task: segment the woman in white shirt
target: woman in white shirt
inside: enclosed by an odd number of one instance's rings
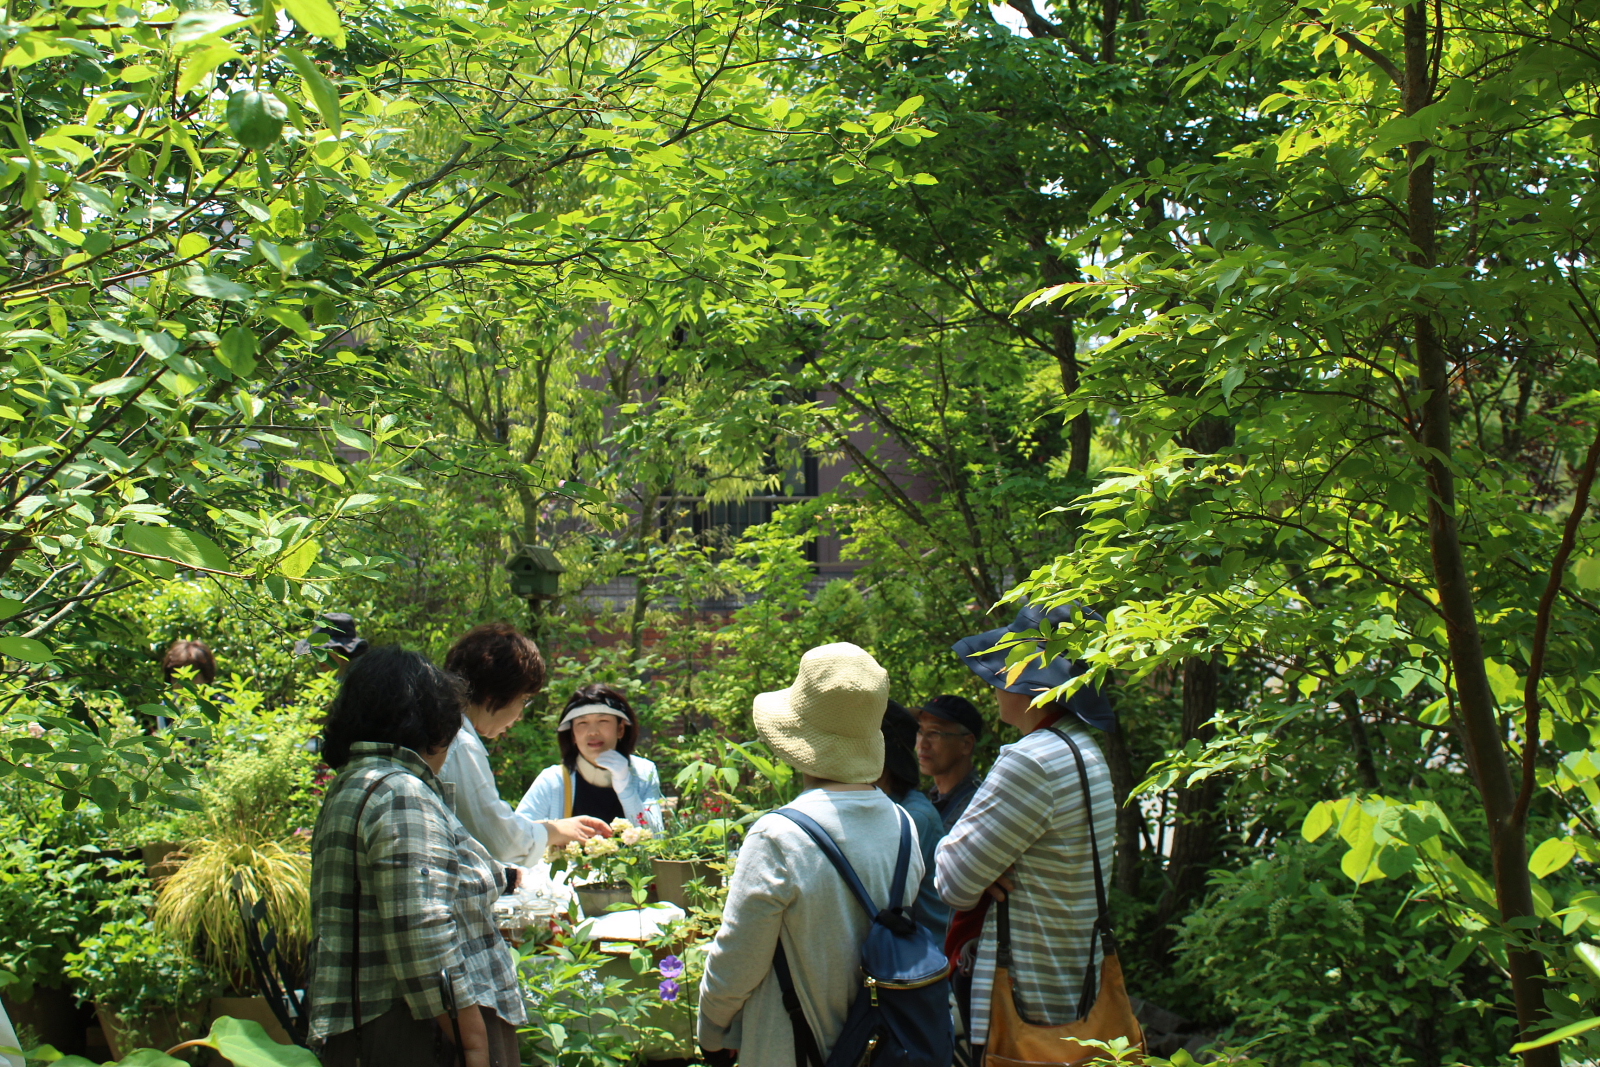
[[[546,684],[546,667],[536,644],[508,623],[492,623],[475,627],[456,642],[446,657],[445,668],[465,680],[469,701],[458,733],[451,745],[439,778],[455,787],[455,810],[460,821],[491,855],[504,864],[529,867],[542,861],[546,848],[611,834],[610,825],[599,819],[558,815],[547,818],[515,810],[500,796],[483,741],[496,739],[521,719],[525,703]]]
[[[662,794],[657,770],[653,762],[633,754],[639,731],[638,718],[624,695],[616,688],[602,683],[581,687],[568,701],[557,727],[561,762],[543,770],[528,790],[516,811],[531,818],[551,820],[588,816],[608,822],[617,818],[659,831],[661,827],[660,803]]]

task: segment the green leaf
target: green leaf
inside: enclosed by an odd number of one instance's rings
[[[238,1067],[320,1067],[317,1058],[307,1050],[294,1045],[281,1045],[268,1035],[260,1023],[249,1020],[240,1020],[225,1016],[215,1020],[203,1044],[215,1050]]]
[[[314,251],[314,243],[290,245],[281,245],[262,240],[257,242],[257,246],[268,261],[286,275],[293,275],[299,262]]]
[[[370,453],[374,451],[375,446],[371,437],[360,431],[334,421],[329,427],[339,441],[351,448]]]
[[[1587,590],[1600,589],[1600,556],[1586,556],[1572,563],[1573,578],[1580,588]]]
[[[282,556],[279,561],[279,569],[284,576],[294,579],[302,578],[316,561],[320,553],[320,544],[314,539],[307,539]]]
[[[335,135],[340,134],[342,127],[340,101],[337,91],[308,58],[297,49],[285,47],[281,51],[299,75],[325,124]]]
[[[1585,941],[1574,946],[1574,952],[1582,963],[1594,974],[1596,978],[1600,980],[1600,946]]]
[[[236,378],[247,379],[253,374],[257,366],[258,341],[254,333],[244,326],[234,326],[224,333],[217,350],[220,360]]]
[[[226,572],[232,569],[228,556],[213,542],[203,535],[175,527],[162,527],[132,524],[125,524],[122,529],[123,540],[132,551],[147,555],[161,557],[192,568]]]
[[[236,91],[227,99],[226,114],[228,125],[241,145],[247,148],[263,149],[277,142],[281,135],[288,113],[286,106],[275,95],[250,89]]]
[[[1595,1017],[1563,1027],[1532,1041],[1516,1043],[1509,1051],[1514,1054],[1539,1048],[1562,1041],[1600,1026],[1600,1017]]]
[[[134,392],[144,384],[146,379],[142,377],[120,377],[98,383],[88,388],[86,394],[92,397],[120,396]]]
[[[330,41],[341,49],[346,48],[346,34],[337,12],[328,0],[283,0],[283,6],[297,23],[309,33]]]
[[[0,597],[0,620],[12,618],[22,612],[26,606],[23,601],[7,597]],[[345,506],[349,506],[348,500]]]
[[[178,16],[173,28],[173,40],[180,43],[195,41],[220,33],[225,33],[250,21],[249,18],[222,11],[192,11]]]
[[[205,77],[223,63],[239,57],[239,53],[230,45],[225,42],[219,42],[192,55],[184,64],[176,91],[179,97],[196,88]]]
[[[0,654],[27,662],[44,663],[54,659],[54,654],[47,646],[36,640],[20,636],[0,637]]]
[[[119,344],[132,345],[139,343],[139,336],[134,332],[114,323],[98,321],[91,321],[86,324],[88,329],[93,333],[102,338]]]
[[[338,486],[343,486],[345,482],[345,477],[338,467],[326,462],[317,460],[289,460],[286,465],[315,474]]]
[[[1301,829],[1302,836],[1308,841],[1314,841],[1334,826],[1334,806],[1332,802],[1322,801],[1313,806],[1306,816]]]
[[[1566,866],[1577,854],[1576,844],[1569,838],[1550,838],[1541,843],[1530,857],[1528,864],[1530,872],[1541,879]]]
[[[187,1067],[186,1063],[157,1050],[148,1048],[136,1050],[118,1062],[118,1067]]]
[[[300,335],[305,335],[311,333],[311,328],[302,315],[292,309],[280,306],[270,306],[262,309],[264,314]]]
[[[180,286],[192,294],[221,300],[238,301],[248,300],[256,296],[255,290],[248,286],[217,275],[209,274],[190,275],[180,281]]]

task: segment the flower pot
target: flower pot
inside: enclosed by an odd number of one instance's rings
[[[631,887],[626,884],[597,884],[574,886],[583,914],[587,917],[594,917],[604,914],[615,904],[631,904],[633,900]]]
[[[163,1052],[180,1043],[203,1036],[203,1004],[180,1009],[167,1007],[124,1012],[116,1012],[97,1004],[96,1013],[112,1056],[117,1059],[124,1058],[137,1048],[152,1048]]]
[[[686,883],[700,878],[708,886],[721,885],[721,875],[704,860],[667,860],[658,858],[653,860],[656,896],[659,900],[687,909],[689,905]]]

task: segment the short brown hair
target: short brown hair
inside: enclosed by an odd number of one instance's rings
[[[171,645],[162,658],[161,669],[165,680],[170,684],[179,668],[193,667],[200,681],[209,684],[215,681],[217,667],[213,652],[204,642],[189,640],[178,640]]]
[[[618,688],[602,683],[593,683],[579,688],[566,703],[558,720],[575,708],[591,704],[597,704],[612,708],[625,714],[628,718],[619,738],[616,750],[624,756],[631,756],[636,745],[639,729],[638,717],[625,696]],[[563,763],[570,769],[576,766],[578,753],[572,729],[558,731],[557,737]]]
[[[521,695],[535,693],[544,687],[547,677],[546,665],[536,644],[509,623],[498,622],[476,626],[459,639],[446,655],[445,668],[463,679],[466,684],[469,703],[481,706],[491,713],[499,711]]]

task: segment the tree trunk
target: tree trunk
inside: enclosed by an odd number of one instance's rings
[[[1380,792],[1381,786],[1365,724],[1361,717],[1359,700],[1353,691],[1345,690],[1336,700],[1343,713],[1351,736],[1352,753],[1357,772],[1357,776],[1362,788],[1369,793]]]
[[[1056,310],[1050,324],[1051,346],[1057,361],[1064,397],[1070,397],[1080,386],[1080,369],[1077,358],[1077,334],[1073,321],[1064,310]],[[1093,427],[1091,416],[1085,411],[1074,418],[1068,428],[1068,469],[1071,474],[1086,475],[1089,467]],[[1079,279],[1079,274],[1076,263],[1064,263],[1049,247],[1047,237],[1039,237],[1034,244],[1044,250],[1040,273],[1047,287]]]
[[[1176,934],[1170,927],[1183,907],[1204,892],[1210,865],[1217,852],[1217,839],[1221,821],[1217,808],[1223,793],[1221,781],[1213,775],[1191,788],[1179,788],[1170,857],[1167,866],[1167,886],[1158,904],[1150,951],[1152,959],[1160,961],[1170,955]],[[1221,667],[1215,658],[1192,657],[1184,661],[1182,704],[1182,743],[1198,739],[1202,744],[1212,739],[1216,729],[1209,725],[1217,710]]]
[[[1428,516],[1430,551],[1440,611],[1446,626],[1465,750],[1480,792],[1490,836],[1497,903],[1504,922],[1535,918],[1524,821],[1515,817],[1515,789],[1497,719],[1497,707],[1486,673],[1471,580],[1459,537],[1454,486],[1449,363],[1432,309],[1419,302],[1413,313],[1416,363],[1423,392],[1421,442],[1426,447],[1424,466],[1429,487]],[[1409,171],[1407,205],[1413,262],[1426,269],[1436,265],[1435,170],[1427,141],[1408,144]],[[1506,954],[1522,1041],[1547,1029],[1545,962],[1535,949],[1511,946]],[[1412,115],[1431,103],[1429,15],[1423,2],[1405,8],[1405,110]],[[1560,1067],[1560,1048],[1554,1044],[1522,1053],[1523,1067]],[[1511,945],[1526,944],[1523,931],[1506,928]]]
[[[1105,735],[1104,751],[1109,769],[1117,809],[1116,824],[1116,843],[1112,885],[1124,894],[1135,895],[1139,889],[1141,835],[1143,816],[1137,802],[1128,805],[1129,795],[1144,773],[1135,767],[1131,751],[1126,740],[1127,724],[1124,720],[1119,731]]]

